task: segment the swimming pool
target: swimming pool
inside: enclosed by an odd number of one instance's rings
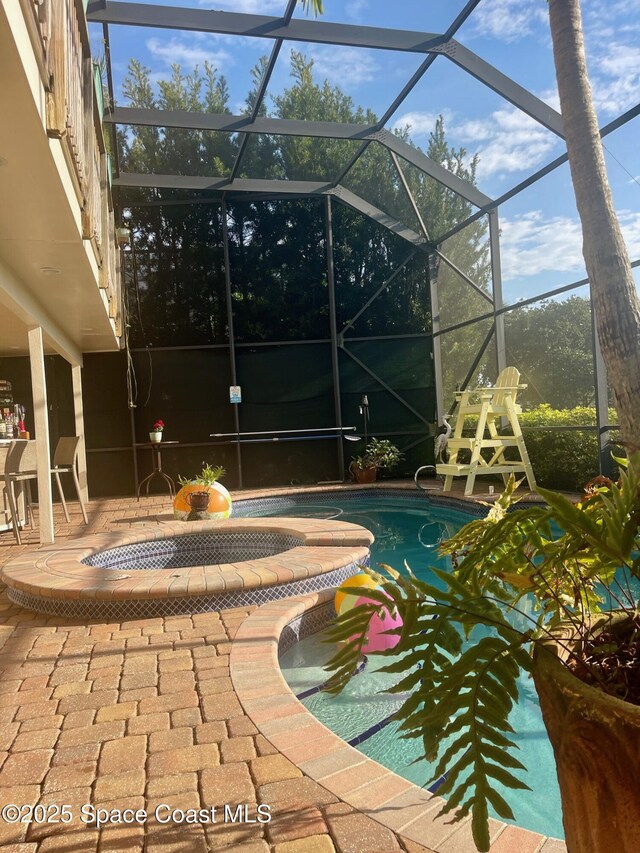
[[[408,493],[390,493],[380,490],[373,492],[333,493],[269,499],[237,505],[238,514],[256,516],[279,515],[333,518],[358,523],[372,531],[377,538],[372,549],[371,566],[383,561],[400,570],[405,559],[419,578],[439,583],[429,567],[447,568],[447,560],[437,556],[437,544],[483,511],[482,507],[457,504]],[[343,693],[334,698],[316,690],[302,700],[309,711],[328,727],[368,756],[418,785],[429,784],[432,780],[431,766],[424,760],[413,763],[420,753],[418,741],[400,739],[394,723],[378,728],[402,703],[402,697],[381,692],[396,681],[398,677],[377,671],[390,660],[371,654],[363,672],[353,679]],[[512,807],[517,825],[546,835],[563,838],[560,802],[553,752],[544,727],[533,682],[526,676],[519,681],[520,699],[510,718],[520,750],[516,757],[528,768],[523,778],[532,791],[500,791]],[[333,652],[331,645],[320,643],[316,634],[298,643],[280,658],[281,669],[292,691],[298,696],[322,684],[328,675],[322,668]]]

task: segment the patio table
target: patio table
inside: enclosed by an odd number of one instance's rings
[[[143,485],[146,483],[146,494],[149,494],[150,481],[158,474],[168,485],[170,497],[175,497],[175,482],[162,469],[161,451],[163,446],[174,445],[180,444],[176,441],[169,441],[136,443],[135,447],[147,447],[151,449],[152,461],[152,472],[139,483],[137,491],[137,500],[139,501]]]

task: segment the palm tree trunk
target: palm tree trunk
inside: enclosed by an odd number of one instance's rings
[[[619,415],[622,439],[634,448],[640,446],[640,303],[632,275],[629,258],[613,206],[587,71],[579,0],[549,0],[550,25],[560,102],[573,185],[583,233],[583,253],[594,302],[597,332]]]

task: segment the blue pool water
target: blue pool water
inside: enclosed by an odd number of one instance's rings
[[[280,499],[237,507],[244,516],[280,515],[334,518],[359,524],[374,532],[376,540],[372,548],[372,566],[382,562],[402,571],[404,559],[419,578],[438,583],[430,567],[448,568],[448,560],[437,555],[437,542],[450,536],[474,516],[460,509],[431,504],[426,498],[407,495],[391,496],[378,492],[368,496],[349,497],[336,494],[319,494],[315,500],[298,503],[293,499]],[[520,702],[513,710],[510,721],[516,733],[514,739],[520,748],[516,756],[528,770],[522,777],[532,791],[500,791],[512,808],[517,825],[554,837],[563,837],[559,791],[552,748],[545,731],[535,690],[530,677],[524,676],[519,683]],[[355,738],[394,712],[402,704],[402,697],[385,694],[384,689],[398,680],[398,676],[378,672],[390,659],[371,654],[365,671],[353,679],[337,698],[318,691],[304,700],[304,704],[318,719],[346,740]],[[392,722],[357,746],[360,751],[416,784],[429,785],[433,780],[430,764],[424,760],[413,763],[420,753],[419,740],[401,740]],[[280,659],[282,671],[294,693],[299,694],[324,682],[328,675],[322,668],[335,649],[315,635],[300,642]]]

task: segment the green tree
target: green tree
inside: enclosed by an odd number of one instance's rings
[[[429,283],[433,268],[441,277],[439,288],[450,315],[476,295],[462,278],[443,265],[430,267],[430,255],[419,250],[361,314],[361,309],[407,259],[412,248],[398,236],[346,206],[334,202],[333,213],[337,313],[339,330],[359,315],[345,331],[345,345],[403,395],[426,417],[433,417],[433,374],[426,339],[382,343],[356,342],[350,338],[429,332],[431,328]],[[324,203],[322,199],[261,200],[230,196],[227,203],[235,338],[245,343],[329,338],[329,326],[324,233]],[[226,342],[227,327],[219,204],[182,204],[183,199],[196,201],[201,194],[159,190],[128,190],[123,201],[132,204],[138,265],[138,286],[130,289],[130,319],[133,343],[175,346]],[[123,171],[227,175],[238,151],[239,138],[197,131],[133,127],[119,136]],[[360,144],[348,141],[287,136],[275,137],[251,134],[241,164],[240,176],[285,179],[336,179]],[[294,52],[291,59],[291,84],[275,98],[265,100],[259,111],[284,119],[319,120],[375,125],[378,118],[328,82],[315,80],[313,62]],[[154,90],[149,70],[132,61],[125,86],[126,99],[131,106],[204,112],[228,112],[227,84],[210,67],[185,75],[175,66],[169,79]],[[343,179],[347,187],[416,230],[420,227],[388,150],[375,141]],[[471,213],[471,206],[404,160],[400,164],[431,235],[441,233]],[[347,413],[354,407],[350,394],[381,393],[376,408],[395,429],[420,429],[424,426],[347,357],[340,360]],[[446,246],[447,255],[486,290],[489,274],[484,222],[479,222]],[[466,372],[486,331],[472,327],[443,340],[445,371],[451,394]],[[427,154],[461,177],[475,182],[475,160],[468,166],[466,152],[447,145],[443,120],[439,120],[429,141]],[[265,62],[263,57],[256,65],[244,112],[252,113]],[[491,350],[479,370],[490,370]],[[411,145],[407,128],[397,133]]]
[[[278,118],[365,124],[372,124],[377,119],[372,112],[354,105],[352,98],[342,92],[338,86],[331,86],[326,80],[320,85],[313,77],[313,59],[308,59],[301,53],[293,51],[291,55],[291,77],[294,84],[273,98],[273,115]],[[282,176],[288,179],[318,181],[334,179],[340,173],[353,153],[360,146],[360,142],[335,139],[292,136],[284,136],[279,139],[275,158]]]
[[[130,274],[129,318],[132,344],[139,345],[221,343],[226,339],[226,310],[221,243],[221,224],[218,204],[175,204],[176,198],[183,200],[195,199],[197,193],[179,193],[169,190],[128,190],[120,202],[131,207],[137,262],[137,283]],[[230,171],[238,144],[227,134],[169,128],[136,126],[119,132],[118,140],[121,168],[126,172],[208,175],[227,175]],[[129,106],[156,109],[229,113],[226,80],[209,63],[187,75],[175,64],[168,80],[160,81],[155,95],[149,69],[132,59],[122,88]]]
[[[519,402],[527,407],[546,403],[555,409],[569,409],[579,406],[593,406],[595,402],[590,304],[587,298],[573,296],[563,301],[546,301],[537,306],[516,309],[505,315],[507,360],[521,371],[523,382],[528,383],[528,388],[519,395]]]
[[[229,201],[229,225],[234,260],[243,271],[232,279],[239,315],[240,336],[252,340],[326,334],[326,280],[312,271],[322,269],[323,213],[316,201],[241,202]],[[206,263],[221,230],[216,206],[197,205],[172,207],[175,191],[128,191],[127,202],[152,201],[157,207],[134,209],[141,274],[140,303],[154,313],[153,341],[169,335],[176,343],[195,331],[196,341],[212,341],[210,328],[217,329],[213,342],[218,341],[223,327],[219,280],[215,298],[211,291],[211,266]],[[120,156],[124,171],[228,175],[239,143],[226,134],[191,130],[136,126],[120,133]],[[410,247],[385,230],[336,205],[336,267],[339,271],[339,314],[346,323],[406,257]],[[287,179],[336,178],[359,143],[306,137],[251,135],[241,164],[244,176]],[[148,69],[133,60],[123,88],[128,104],[135,107],[221,113],[229,111],[226,81],[210,65],[186,75],[175,65],[168,80],[160,82],[155,94]],[[282,119],[322,120],[373,125],[377,120],[375,114],[357,105],[337,87],[314,80],[313,62],[294,52],[291,58],[292,85],[273,99],[273,114]],[[359,321],[359,333],[430,330],[427,257],[418,255]],[[387,150],[374,142],[345,178],[347,186],[406,223],[418,227],[409,202]],[[424,218],[437,234],[471,213],[468,204],[405,162],[401,164]],[[481,222],[447,248],[452,260],[486,287],[489,269]],[[426,152],[460,176],[475,181],[475,160],[468,169],[464,164],[466,152],[447,146],[443,122],[439,119]],[[468,303],[467,283],[442,268],[444,304]],[[472,328],[454,343],[465,370],[477,347],[478,332]],[[245,111],[252,112],[265,62],[263,57],[253,70],[254,85],[247,97]],[[282,333],[285,304],[295,305],[298,322]],[[164,281],[161,302],[148,290],[152,275]],[[200,269],[195,279],[186,272],[192,262]],[[205,317],[197,318],[198,305],[208,306]],[[220,259],[213,266],[220,280]],[[399,134],[410,142],[407,129]],[[182,282],[190,278],[188,293]]]
[[[449,263],[435,253],[432,273],[436,276],[441,329],[486,313],[491,307],[491,303],[481,296],[455,269],[473,281],[481,291],[489,294],[491,277],[487,222],[484,216],[442,243],[439,248]],[[459,195],[413,167],[409,174],[413,190],[432,236],[436,238],[470,216],[475,209]],[[491,326],[491,321],[482,321],[476,324],[442,335],[440,339],[445,409],[451,407],[455,390],[464,380]],[[456,149],[447,143],[443,117],[439,116],[429,139],[426,155],[455,175],[475,186],[478,156],[469,157],[465,148]],[[496,378],[496,357],[495,346],[489,345],[468,385],[488,384]]]
[[[580,0],[548,0],[550,26],[557,80],[570,168],[583,234],[583,253],[594,300],[597,331],[619,415],[622,436],[632,447],[640,444],[640,302],[633,278],[628,254],[613,205],[586,64]],[[323,0],[303,0],[303,7],[318,14],[323,12]]]

